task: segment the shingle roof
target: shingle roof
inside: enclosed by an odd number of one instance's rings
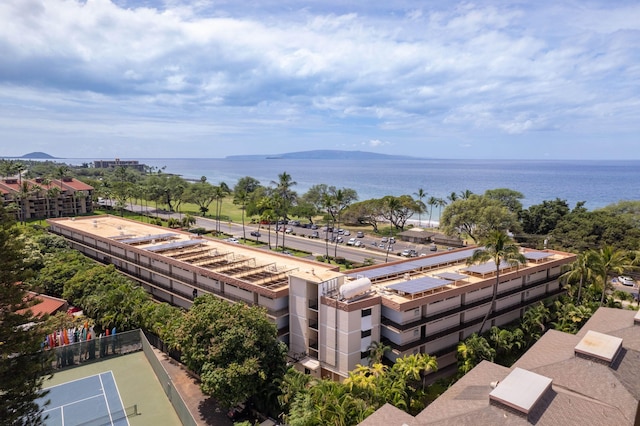
[[[638,424],[640,417],[640,326],[634,325],[635,311],[606,308],[600,308],[576,336],[551,329],[514,364],[513,368],[519,367],[553,379],[552,388],[544,394],[527,417],[498,403],[489,402],[490,382],[504,379],[512,369],[485,361],[482,362],[451,387],[417,416],[414,422],[403,422],[409,425],[554,425],[629,425]],[[597,360],[575,355],[574,349],[589,329],[623,339],[622,349],[611,364]],[[388,421],[368,424],[382,424],[389,426],[401,424],[389,417]]]

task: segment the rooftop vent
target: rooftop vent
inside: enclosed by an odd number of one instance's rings
[[[610,364],[615,358],[621,349],[623,340],[620,338],[589,330],[586,334],[574,349],[576,356],[580,356],[595,360],[604,361]]]
[[[515,368],[505,379],[498,383],[489,395],[490,400],[514,409],[526,415],[528,415],[537,403],[551,387],[552,379],[520,368]]]

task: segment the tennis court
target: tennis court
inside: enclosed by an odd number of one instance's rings
[[[47,417],[44,423],[48,426],[95,426],[93,425],[129,426],[128,416],[138,415],[136,406],[125,408],[118,390],[112,370],[102,373],[57,385],[49,388],[50,392],[40,403],[44,404],[45,400],[50,400],[50,404],[46,406],[44,413]]]

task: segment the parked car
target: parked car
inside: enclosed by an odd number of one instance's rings
[[[289,227],[288,229],[287,227],[285,232],[288,234],[293,232],[293,229]]]
[[[227,242],[235,243],[239,243],[239,240],[236,238],[232,238],[234,237],[226,239]]]
[[[345,230],[341,228],[339,228],[337,232],[342,235],[344,234]]]
[[[619,276],[618,279],[618,281],[622,284],[626,286],[633,286],[636,284],[634,280],[631,277],[627,276]]]
[[[356,236],[358,238],[364,238],[364,235],[363,231],[357,231]]]
[[[431,243],[429,250],[432,251],[437,251],[437,246],[434,242],[432,245]]]
[[[390,237],[388,241],[391,244],[395,244],[396,242],[395,238],[394,237]]]
[[[311,224],[310,227],[312,230],[317,230],[318,228],[319,227],[315,224]]]
[[[354,245],[356,241],[356,238],[350,238],[347,243],[347,245]]]
[[[363,247],[363,243],[359,240],[356,240],[354,244],[354,247]]]
[[[408,257],[417,257],[418,254],[417,254],[416,250],[412,249],[406,249],[401,252],[401,256]]]
[[[351,235],[349,230],[344,230],[343,235],[345,236],[349,236]]]
[[[343,243],[344,241],[343,237],[341,236],[336,236],[338,237],[334,237],[334,240],[339,243]]]
[[[319,238],[319,233],[318,231],[314,231],[310,234],[310,238]]]
[[[388,238],[386,237],[382,237],[381,242],[381,243],[385,243],[385,245],[388,241]]]
[[[253,231],[249,234],[252,236],[257,237],[261,237],[261,233],[258,231]]]

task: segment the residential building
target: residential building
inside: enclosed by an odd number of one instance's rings
[[[136,170],[140,172],[144,172],[147,166],[138,162],[140,161],[134,160],[120,160],[118,157],[114,160],[94,160],[94,168],[101,168],[112,169],[120,167],[130,168]]]
[[[0,195],[5,206],[16,204],[16,218],[20,220],[82,215],[93,211],[93,204],[92,200],[94,188],[72,177],[63,177],[59,179],[47,179],[41,178],[29,179],[12,177],[0,180]]]
[[[48,220],[51,231],[67,238],[73,247],[102,262],[114,264],[118,269],[141,282],[156,298],[187,308],[200,292],[208,292],[228,301],[263,306],[277,327],[280,338],[289,345],[291,357],[298,361],[298,368],[312,375],[342,380],[358,364],[367,362],[368,348],[372,342],[382,342],[393,348],[387,355],[391,361],[408,354],[427,353],[437,356],[440,368],[456,363],[455,352],[457,343],[477,331],[490,305],[496,276],[496,264],[468,265],[467,261],[476,249],[470,247],[358,269],[343,273],[331,265],[274,253],[262,249],[198,237],[191,234],[109,216]],[[501,265],[496,308],[486,327],[506,324],[519,318],[528,306],[563,293],[559,280],[563,266],[573,261],[576,255],[555,251],[522,249],[528,263],[519,266]]]

